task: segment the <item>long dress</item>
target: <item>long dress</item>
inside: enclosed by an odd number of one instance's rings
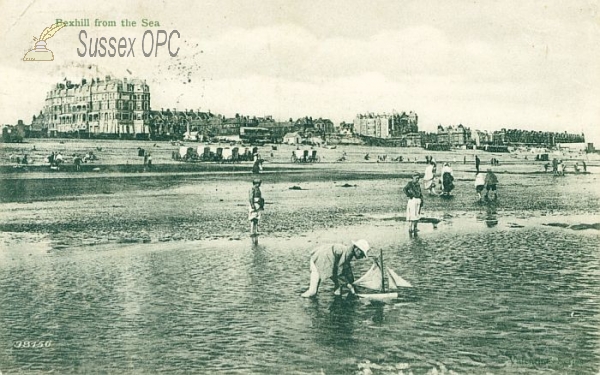
[[[445,166],[442,170],[442,189],[445,194],[449,194],[453,189],[454,187],[453,180],[454,180],[452,168]]]
[[[435,186],[434,181],[434,166],[432,165],[428,165],[425,169],[424,178],[423,176],[424,188],[427,190]]]

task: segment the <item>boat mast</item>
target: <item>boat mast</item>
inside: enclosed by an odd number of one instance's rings
[[[385,293],[385,289],[384,280],[385,279],[384,275],[384,271],[383,256],[382,249],[380,249],[380,260],[381,278],[381,290],[384,294]]]

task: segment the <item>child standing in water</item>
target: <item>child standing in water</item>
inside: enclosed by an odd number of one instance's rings
[[[485,199],[487,200],[489,199],[488,195],[489,195],[490,190],[493,191],[494,195],[494,201],[497,200],[497,188],[498,180],[495,174],[493,173],[491,168],[487,168],[487,173],[485,177],[485,182],[486,190]]]
[[[409,235],[416,235],[418,231],[417,226],[420,219],[420,215],[421,209],[423,202],[423,198],[421,190],[419,183],[420,175],[419,173],[415,172],[411,181],[409,181],[403,190],[406,195],[408,199],[406,210],[406,219],[409,224]]]
[[[250,232],[251,236],[255,238],[258,234],[258,227],[259,221],[261,217],[260,211],[262,211],[264,207],[264,201],[260,188],[262,181],[259,179],[253,179],[253,186],[249,193],[249,210]]]
[[[479,173],[476,173],[475,182],[476,191],[478,195],[478,199],[480,203],[482,200],[482,193],[485,187],[485,175],[482,173],[477,172]]]

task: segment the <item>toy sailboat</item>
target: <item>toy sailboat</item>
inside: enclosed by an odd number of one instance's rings
[[[383,265],[383,253],[380,251],[379,262],[374,260],[373,264],[369,270],[361,277],[353,283],[353,286],[369,290],[369,293],[361,293],[357,291],[357,296],[363,299],[377,301],[385,302],[385,301],[398,298],[398,290],[403,287],[413,287],[410,283],[398,275],[390,268],[387,269],[388,282],[387,289],[384,280],[385,269]]]

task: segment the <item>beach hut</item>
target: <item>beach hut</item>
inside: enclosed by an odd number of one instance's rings
[[[201,159],[205,161],[209,161],[212,160],[211,150],[209,146],[203,146],[202,151],[202,152],[199,152],[199,155],[203,155],[201,157]],[[199,151],[200,151],[200,147],[199,146]]]
[[[228,147],[224,147],[222,153],[222,160],[227,161],[232,159],[232,149]]]
[[[283,143],[295,145],[296,144],[301,144],[302,140],[302,137],[296,132],[292,132],[294,133],[288,133],[284,136],[283,141]]]
[[[183,159],[187,156],[188,152],[188,147],[184,146],[181,146],[179,149],[179,156],[182,160]]]

